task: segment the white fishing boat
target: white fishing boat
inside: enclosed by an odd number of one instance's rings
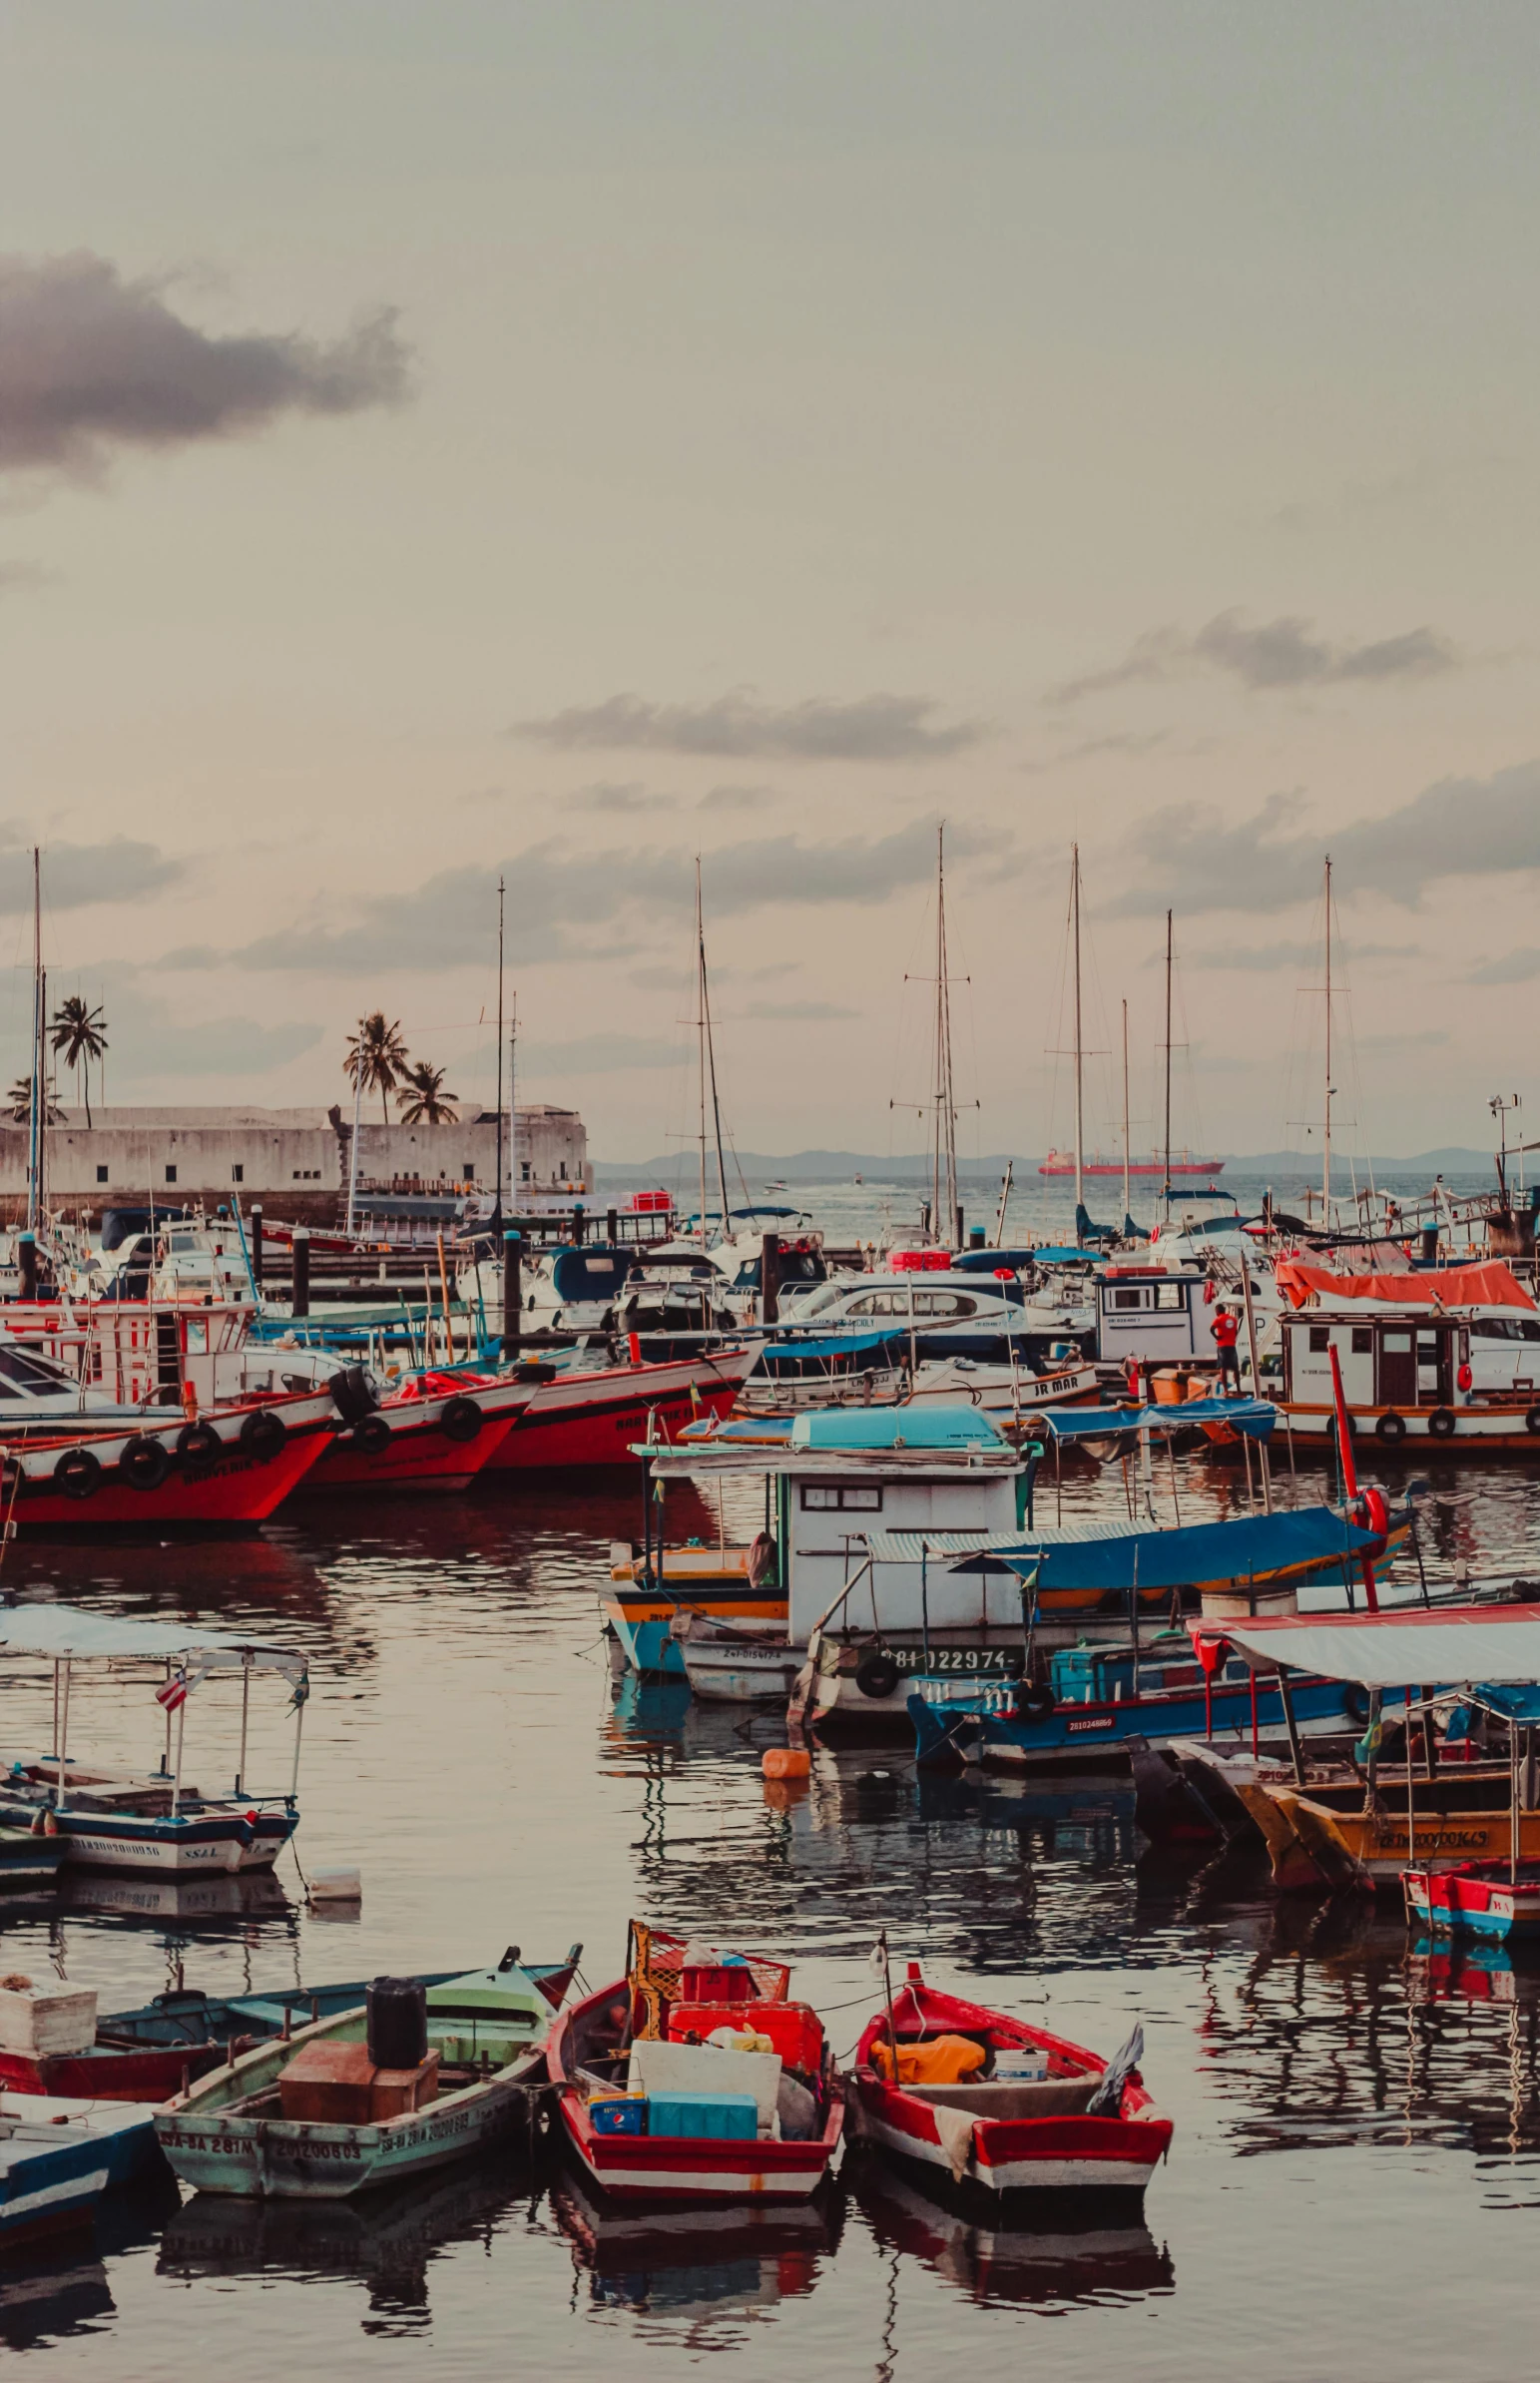
[[[381,1987],[405,1989],[410,1981],[376,1980],[369,2005],[267,2042],[201,2080],[156,2117],[161,2146],[179,2178],[200,2189],[252,2198],[335,2199],[441,2167],[525,2128],[531,2120],[525,2088],[542,2080],[553,2008],[536,1981],[512,1960],[497,1969],[472,1973],[417,1993],[423,2022],[410,2041],[403,2040],[401,2013],[409,1998],[398,1993],[388,2035],[372,2002]]]
[[[48,1754],[16,1752],[0,1768],[0,1821],[29,1823],[62,1843],[66,1867],[155,1873],[173,1879],[270,1869],[298,1823],[297,1780],[303,1707],[308,1694],[307,1662],[301,1653],[185,1623],[129,1619],[40,1602],[0,1611],[0,1659],[51,1663],[54,1683],[54,1739]],[[69,1750],[71,1686],[75,1670],[90,1666],[128,1685],[127,1668],[134,1665],[161,1709],[166,1737],[161,1767],[153,1773],[127,1774],[121,1768],[77,1760]],[[188,1700],[215,1680],[241,1685],[240,1733],[233,1794],[209,1797],[185,1781],[184,1752]],[[255,1675],[281,1677],[292,1690],[295,1725],[292,1772],[285,1791],[254,1794],[246,1776],[251,1685]]]

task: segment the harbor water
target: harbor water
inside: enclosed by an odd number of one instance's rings
[[[125,1614],[175,1613],[299,1644],[310,1659],[298,1843],[270,1883],[75,1881],[67,1894],[0,1905],[3,1969],[98,1987],[104,2010],[140,2003],[178,1978],[213,1992],[494,1961],[509,1942],[546,1961],[580,1938],[590,1984],[619,1973],[630,1915],[783,1955],[845,2054],[874,2003],[868,1952],[879,1929],[931,1978],[1109,2053],[1141,2021],[1147,2085],[1177,2121],[1171,2161],[1152,2180],[1143,2222],[1096,2233],[999,2230],[961,2216],[881,2169],[849,2160],[826,2207],[764,2220],[602,2215],[553,2164],[469,2167],[352,2208],[194,2200],[169,2187],[114,2206],[92,2241],[0,2266],[0,2337],[63,2376],[266,2383],[275,2375],[489,2377],[673,2377],[726,2351],[743,2378],[1027,2373],[1097,2382],[1120,2369],[1157,2383],[1396,2377],[1398,2383],[1518,2365],[1533,2334],[1526,2236],[1540,2197],[1540,1957],[1431,1952],[1390,1908],[1276,1900],[1248,1863],[1173,1868],[1141,1845],[1125,1781],[919,1780],[902,1747],[818,1753],[805,1791],[762,1780],[761,1751],[783,1737],[779,1715],[693,1707],[685,1691],[613,1677],[595,1606],[612,1540],[640,1529],[637,1483],[617,1475],[528,1483],[458,1498],[317,1504],[234,1545],[9,1546],[0,1586]],[[1533,1570],[1540,1476],[1518,1463],[1448,1474],[1425,1512],[1424,1551],[1433,1578]],[[149,1766],[165,1726],[149,1686],[76,1678],[71,1749]],[[209,1684],[186,1707],[186,1771],[206,1787],[229,1786],[240,1718],[235,1690]],[[253,1694],[252,1788],[285,1787],[294,1724],[277,1687]],[[4,1678],[5,1748],[48,1745],[52,1682],[24,1665]],[[1181,1468],[1184,1520],[1230,1511],[1240,1492],[1232,1471],[1194,1459]],[[305,1911],[298,1869],[360,1868],[363,1903],[345,1917]],[[1062,1484],[1066,1513],[1122,1512],[1122,1479],[1078,1464]],[[676,1491],[669,1534],[714,1536],[718,1513]]]

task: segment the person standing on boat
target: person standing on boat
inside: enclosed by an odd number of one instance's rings
[[[1241,1386],[1238,1347],[1240,1328],[1240,1312],[1230,1303],[1221,1303],[1217,1309],[1213,1326],[1220,1380],[1220,1395],[1240,1395]]]

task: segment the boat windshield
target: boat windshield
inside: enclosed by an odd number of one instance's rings
[[[17,1397],[53,1394],[62,1391],[77,1392],[80,1386],[64,1370],[13,1347],[0,1342],[0,1397]]]

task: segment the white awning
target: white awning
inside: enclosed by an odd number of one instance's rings
[[[169,1660],[199,1674],[249,1669],[276,1672],[294,1681],[304,1678],[307,1666],[305,1655],[232,1633],[201,1628],[181,1620],[144,1620],[94,1613],[65,1604],[35,1603],[0,1609],[0,1652],[41,1656],[49,1660],[109,1661],[134,1659]]]
[[[1189,1623],[1195,1641],[1224,1639],[1257,1668],[1274,1669],[1280,1665],[1373,1688],[1415,1688],[1437,1684],[1540,1682],[1540,1604],[1511,1604],[1402,1610],[1391,1613],[1250,1619],[1223,1623],[1207,1620]]]

